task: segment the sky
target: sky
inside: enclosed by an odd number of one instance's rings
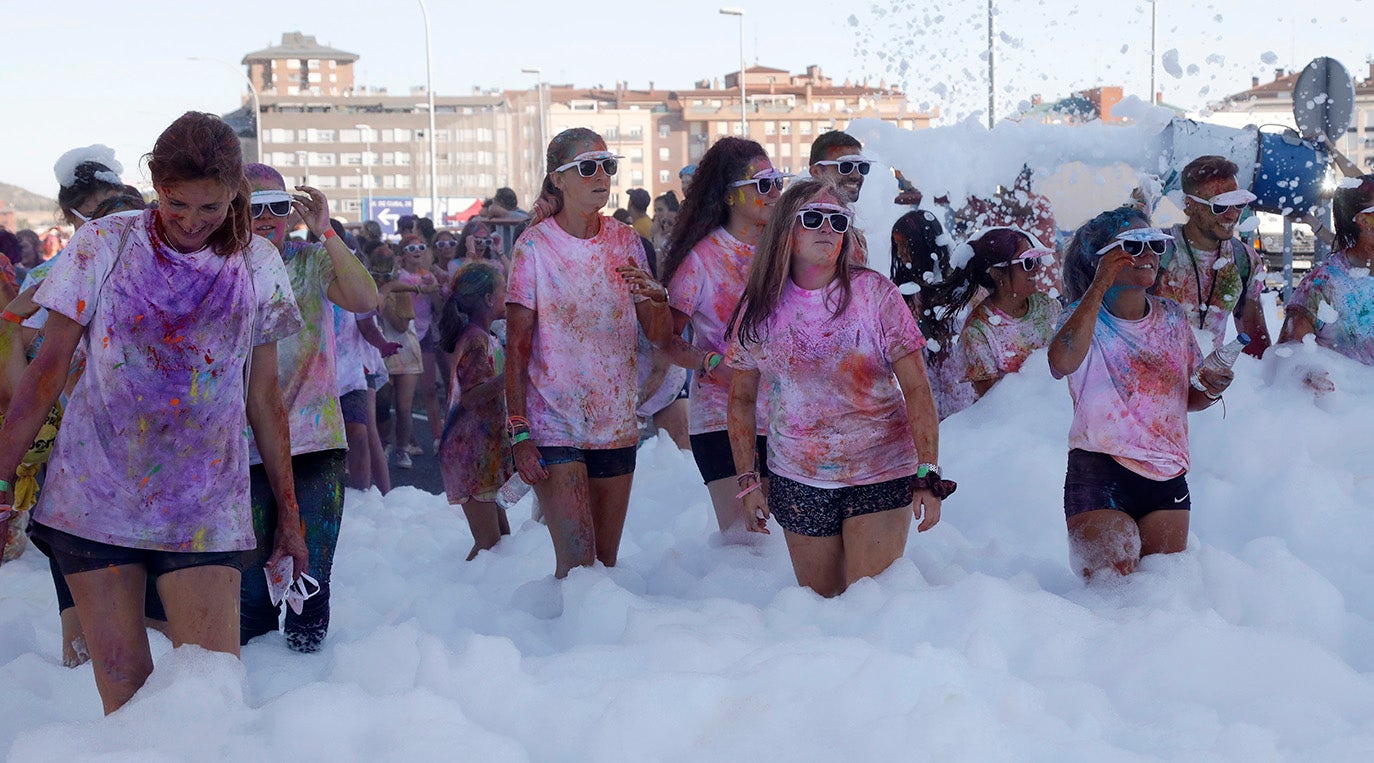
[[[313,34],[322,43],[358,54],[357,81],[403,93],[425,81],[425,29],[418,1],[242,2],[233,5],[143,0],[131,2],[0,0],[0,28],[7,30],[0,61],[5,106],[0,124],[0,180],[52,197],[57,193],[52,163],[69,148],[101,142],[114,148],[131,182],[147,180],[137,163],[161,130],[184,110],[232,111],[246,92],[240,61],[246,53],[275,44],[287,30]],[[719,4],[694,0],[641,3],[613,13],[605,3],[570,13],[567,0],[521,0],[511,3],[429,0],[436,93],[466,94],[474,88],[527,88],[535,79],[520,69],[540,66],[547,81],[589,86],[627,80],[631,87],[675,87],[734,71],[739,61],[739,21],[718,13]],[[987,0],[888,0],[843,4],[827,0],[731,0],[744,10],[746,60],[797,72],[814,63],[838,81],[864,78],[902,88],[915,106],[941,109],[941,124],[986,116]],[[1254,75],[1268,82],[1277,67],[1299,68],[1317,55],[1332,56],[1362,79],[1372,49],[1359,39],[1374,0],[1331,0],[1318,6],[1271,0],[1159,1],[1158,78],[1166,103],[1203,110],[1209,101],[1248,88]],[[997,11],[998,116],[1007,116],[1039,94],[1049,101],[1098,85],[1122,85],[1128,94],[1147,96],[1150,78],[1150,3],[1142,1],[1002,0]]]

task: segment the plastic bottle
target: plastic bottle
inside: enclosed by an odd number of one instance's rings
[[[1216,349],[1205,358],[1198,371],[1192,376],[1191,385],[1202,392],[1206,390],[1200,379],[1202,369],[1210,369],[1214,371],[1228,370],[1232,368],[1244,347],[1250,343],[1249,336],[1241,332],[1236,339]]]
[[[525,482],[518,472],[510,477],[497,491],[496,502],[501,508],[509,510],[517,504],[531,489],[531,485]]]

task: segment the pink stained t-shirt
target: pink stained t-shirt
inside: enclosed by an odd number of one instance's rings
[[[268,241],[255,237],[247,250],[224,257],[208,249],[182,254],[152,240],[153,211],[116,214],[83,225],[36,295],[38,303],[87,327],[80,343],[87,356],[87,369],[72,392],[34,519],[41,524],[86,539],[126,547],[179,552],[219,552],[252,549],[255,544],[249,500],[249,429],[245,406],[247,364],[253,346],[275,342],[300,330],[301,319],[281,257]],[[121,233],[132,225],[126,246],[117,256]]]
[[[693,330],[693,347],[706,352],[715,351],[724,355],[727,349],[725,334],[729,320],[744,291],[749,275],[755,247],[737,240],[723,228],[718,228],[695,245],[674,274],[669,286],[669,306],[689,317]],[[689,413],[689,434],[700,434],[726,430],[727,412],[730,380],[728,374],[716,373],[709,378],[695,372],[691,378]],[[766,418],[766,396],[759,395],[757,416],[760,434],[764,433]]]
[[[1131,321],[1113,317],[1105,307],[1100,310],[1088,353],[1080,367],[1066,378],[1074,405],[1074,415],[1069,435],[1069,447],[1110,455],[1128,469],[1150,479],[1164,481],[1185,473],[1190,465],[1187,411],[1191,377],[1203,360],[1184,308],[1171,300],[1149,296],[1149,311],[1143,319]],[[1070,317],[1076,304],[1064,312]]]
[[[638,440],[636,411],[638,319],[629,286],[615,270],[630,261],[647,270],[647,263],[639,236],[628,226],[603,216],[599,233],[591,239],[579,239],[565,232],[551,217],[527,229],[513,247],[506,301],[537,312],[528,371],[526,414],[531,423],[533,440],[538,446],[605,449],[635,446]]]
[[[1154,295],[1175,301],[1185,309],[1191,326],[1211,335],[1214,347],[1219,347],[1224,343],[1228,325],[1242,298],[1258,304],[1265,276],[1265,267],[1258,252],[1235,238],[1225,242],[1218,251],[1200,251],[1190,245],[1185,238],[1182,225],[1176,225],[1171,229],[1173,240],[1167,266],[1160,273],[1156,284],[1150,291]],[[1242,284],[1236,257],[1246,257],[1249,261],[1249,281]]]
[[[726,360],[732,368],[760,372],[759,396],[767,395],[768,470],[815,487],[874,484],[915,474],[919,461],[909,425],[905,400],[892,368],[895,362],[923,348],[925,341],[895,284],[872,270],[856,269],[853,274],[851,302],[840,315],[831,317],[841,293],[837,282],[819,290],[804,290],[787,280],[777,307],[760,328],[759,343],[743,343],[734,336]]]

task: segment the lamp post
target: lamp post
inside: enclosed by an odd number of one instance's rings
[[[435,136],[435,113],[434,90],[432,82],[432,61],[431,34],[429,17],[424,0],[417,0],[420,6],[424,20],[426,57],[426,88],[428,99],[429,125],[428,141],[429,145],[429,177],[431,208],[431,219],[438,225],[442,225],[442,220],[439,215],[436,177],[437,167]]]
[[[364,141],[365,149],[363,158],[367,173],[366,177],[362,181],[366,187],[367,193],[367,206],[364,211],[364,220],[370,219],[370,214],[372,202],[372,166],[370,146],[371,140],[370,134],[371,130],[370,126],[363,124],[358,124],[354,127],[359,130]]]
[[[253,107],[253,120],[256,150],[256,160],[259,164],[263,163],[262,148],[262,134],[261,119],[262,112],[260,106],[259,94],[255,85],[246,73],[240,72],[249,87],[251,100]],[[187,60],[202,62],[209,62],[222,64],[238,70],[236,66],[225,60],[203,57],[188,57]]]
[[[1158,102],[1156,73],[1157,59],[1157,42],[1158,0],[1151,0],[1151,55],[1150,78],[1150,103],[1155,106]]]
[[[995,0],[988,0],[988,19],[987,23],[988,35],[988,129],[992,130],[995,124],[995,94],[996,90],[995,69],[995,46],[996,28],[995,19],[996,15]]]
[[[745,9],[733,7],[719,8],[719,14],[738,17],[739,21],[740,43],[740,60],[739,73],[741,137],[748,138],[746,110],[745,67],[744,26]]]
[[[537,92],[539,129],[538,130],[538,144],[534,153],[535,157],[534,163],[536,170],[534,174],[537,178],[540,173],[538,172],[541,153],[548,144],[545,108],[544,103],[544,83],[542,79],[542,67],[527,67],[520,69],[522,73],[535,75]]]

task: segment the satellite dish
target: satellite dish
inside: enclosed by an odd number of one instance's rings
[[[1308,64],[1297,78],[1293,93],[1293,109],[1295,121],[1303,138],[1316,139],[1324,134],[1332,143],[1344,135],[1352,123],[1354,111],[1355,90],[1353,81],[1345,67],[1334,59],[1327,57],[1318,57]]]

